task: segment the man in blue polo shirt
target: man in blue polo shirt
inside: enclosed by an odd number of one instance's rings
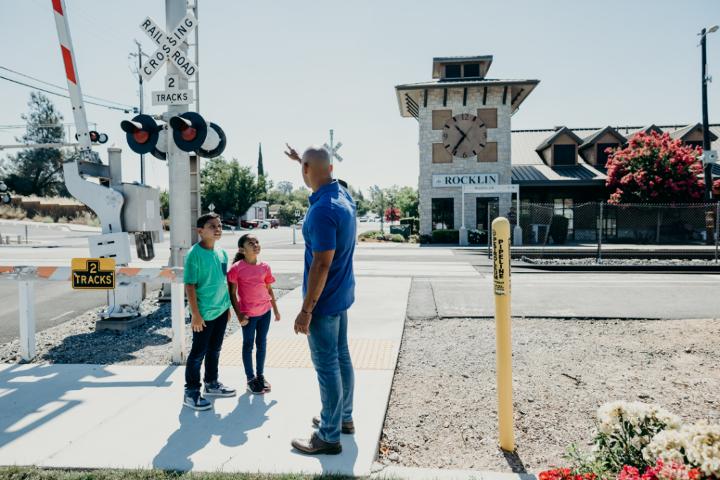
[[[312,359],[318,378],[322,407],[320,416],[313,418],[313,424],[319,429],[308,439],[294,439],[291,445],[300,452],[308,454],[339,454],[342,450],[340,435],[355,433],[352,419],[354,376],[347,340],[347,311],[354,302],[354,289],[353,258],[356,235],[356,206],[349,193],[332,178],[332,166],[327,150],[317,147],[308,148],[301,157],[289,146],[288,156],[301,164],[304,182],[313,192],[309,199],[310,204],[303,226],[305,245],[303,288],[303,305],[295,321],[294,330],[307,335]]]

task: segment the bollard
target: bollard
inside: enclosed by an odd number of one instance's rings
[[[498,217],[492,223],[493,257],[493,284],[495,303],[496,337],[496,363],[499,431],[499,445],[504,451],[513,452],[515,447],[513,424],[512,375],[511,318],[510,253],[510,223],[505,217]]]
[[[21,359],[25,361],[30,361],[35,355],[36,350],[35,331],[34,286],[33,281],[22,281],[18,282],[19,298],[18,306],[19,310],[19,336],[20,344],[19,351]]]
[[[173,333],[172,342],[172,360],[174,364],[182,364],[185,359],[185,295],[183,283],[171,283],[171,320]]]

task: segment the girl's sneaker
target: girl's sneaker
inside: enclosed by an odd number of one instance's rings
[[[248,382],[248,390],[249,392],[257,395],[264,394],[265,392],[265,388],[262,382],[258,381],[258,377],[254,378]]]
[[[270,392],[271,390],[271,386],[269,382],[265,379],[264,375],[258,375],[257,378],[258,381],[262,383],[264,387],[266,392]]]
[[[205,384],[204,391],[205,396],[231,397],[236,396],[236,390],[232,388],[228,387],[217,381],[211,383]]]

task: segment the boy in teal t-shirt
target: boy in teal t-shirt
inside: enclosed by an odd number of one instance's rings
[[[231,306],[226,278],[228,267],[228,254],[222,249],[215,249],[215,244],[222,236],[222,224],[219,215],[211,213],[199,217],[196,224],[200,240],[190,249],[185,258],[184,271],[184,279],[189,307],[191,312],[191,325],[193,333],[192,346],[186,363],[184,405],[195,410],[206,410],[211,408],[212,404],[201,395],[200,370],[204,359],[205,363],[204,382],[204,395],[230,397],[236,394],[235,390],[225,386],[218,381],[218,365],[222,344]]]

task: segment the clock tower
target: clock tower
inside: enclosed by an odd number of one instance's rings
[[[420,232],[425,235],[439,229],[460,230],[460,244],[467,245],[467,230],[472,229],[489,230],[487,208],[498,206],[498,215],[507,215],[511,206],[513,192],[517,192],[517,186],[512,186],[511,157],[511,117],[539,82],[538,80],[512,80],[490,79],[486,76],[492,62],[493,56],[473,56],[469,57],[438,57],[433,59],[432,81],[398,85],[396,90],[401,116],[415,118],[419,124],[419,162]]]

